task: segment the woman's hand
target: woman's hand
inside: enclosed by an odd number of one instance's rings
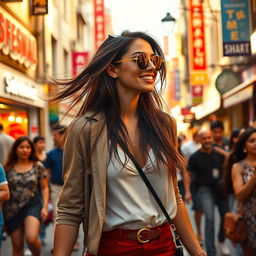
[[[48,207],[43,207],[41,211],[41,217],[42,221],[45,221],[48,215]]]

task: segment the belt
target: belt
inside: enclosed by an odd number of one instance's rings
[[[137,230],[115,229],[111,231],[104,232],[102,233],[102,237],[107,238],[115,238],[121,240],[134,240],[139,242],[140,243],[146,243],[150,241],[159,237],[161,232],[165,232],[168,230],[170,233],[170,227],[168,223],[165,223],[161,225],[153,228],[144,227],[138,230]]]

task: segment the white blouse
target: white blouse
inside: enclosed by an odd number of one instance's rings
[[[105,222],[104,221],[103,231],[109,231],[116,228],[129,229],[139,229],[143,227],[152,227],[160,225],[167,220],[139,174],[136,168],[132,162],[127,156],[128,161],[124,169],[113,153],[107,169],[107,200]],[[177,208],[176,198],[171,173],[166,170],[163,166],[157,166],[155,156],[151,148],[146,165],[142,168],[157,194],[165,207],[171,218],[175,218]],[[123,164],[125,161],[125,154],[122,149],[118,148],[118,154]]]

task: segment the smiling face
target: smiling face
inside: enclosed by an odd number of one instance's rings
[[[137,65],[135,60],[128,60],[130,61],[125,61],[121,63],[115,67],[116,75],[116,85],[119,93],[124,92],[122,93],[127,93],[131,92],[137,94],[145,92],[150,92],[154,90],[157,73],[155,67],[151,61],[149,61],[148,66],[143,70],[139,69]],[[146,41],[142,39],[138,38],[133,41],[130,46],[126,54],[122,55],[122,60],[127,59],[134,58],[140,53],[145,53],[149,59],[155,54],[150,44]]]
[[[17,147],[16,152],[18,159],[20,159],[25,160],[29,158],[32,150],[31,147],[31,146],[28,141],[22,141],[24,142],[20,142],[22,143]]]

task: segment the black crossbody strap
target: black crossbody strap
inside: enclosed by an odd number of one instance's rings
[[[162,203],[151,184],[148,179],[144,173],[142,169],[135,159],[133,155],[131,154],[123,140],[119,137],[117,139],[119,144],[131,160],[135,166],[142,178],[149,190],[152,194],[154,198],[158,204],[164,214],[174,233],[176,242],[176,245],[180,246],[180,242],[178,234],[176,232],[176,228],[173,222]]]
[[[146,185],[152,194],[154,198],[158,204],[165,216],[169,224],[172,225],[173,223],[170,217],[162,203],[155,191],[145,174],[142,169],[137,162],[132,154],[131,154],[123,140],[119,137],[118,140],[119,145],[121,146],[125,153],[126,153],[133,163],[141,176]]]

